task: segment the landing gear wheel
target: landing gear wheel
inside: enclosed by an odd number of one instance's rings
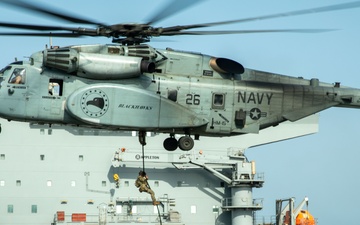
[[[163,143],[163,147],[167,150],[169,151],[173,151],[177,149],[178,147],[178,141],[173,137],[168,137],[170,138],[166,138]]]
[[[192,149],[194,146],[194,140],[189,136],[184,136],[180,138],[178,142],[179,148],[184,151],[188,151]]]

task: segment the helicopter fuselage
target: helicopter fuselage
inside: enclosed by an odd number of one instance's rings
[[[172,136],[178,134],[201,136],[227,136],[258,132],[267,127],[276,125],[286,120],[295,121],[333,106],[360,107],[360,90],[342,87],[338,84],[325,84],[316,79],[309,80],[248,69],[242,70],[241,65],[231,60],[190,52],[176,51],[171,49],[159,50],[146,45],[137,46],[103,45],[87,45],[45,50],[33,54],[28,62],[16,62],[9,65],[2,70],[0,94],[0,116],[9,120],[24,121],[42,124],[59,124],[109,129],[147,131],[168,133]],[[192,149],[192,143],[179,146],[184,150]],[[172,146],[167,149],[174,150]]]

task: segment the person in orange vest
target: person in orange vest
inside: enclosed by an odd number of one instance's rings
[[[120,179],[118,174],[114,174],[113,176],[116,186],[116,188],[119,188],[119,183]]]

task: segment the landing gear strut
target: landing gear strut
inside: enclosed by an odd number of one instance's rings
[[[165,139],[163,143],[164,148],[169,151],[173,151],[177,149],[178,147],[182,150],[184,151],[188,151],[192,149],[194,146],[194,140],[189,136],[185,136],[181,137],[177,142],[176,138],[172,135],[170,137]]]
[[[144,131],[139,131],[138,134],[139,141],[142,146],[145,146],[146,144],[146,132]]]

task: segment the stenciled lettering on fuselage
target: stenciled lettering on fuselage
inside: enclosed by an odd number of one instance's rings
[[[238,97],[237,99],[238,103],[243,103],[250,104],[248,103],[257,104],[265,104],[270,105],[272,97],[273,97],[273,93],[263,93],[249,92],[245,92],[239,91],[238,93]]]
[[[141,105],[125,104],[119,104],[118,108],[130,109],[139,110],[151,110],[154,108],[151,106]]]

